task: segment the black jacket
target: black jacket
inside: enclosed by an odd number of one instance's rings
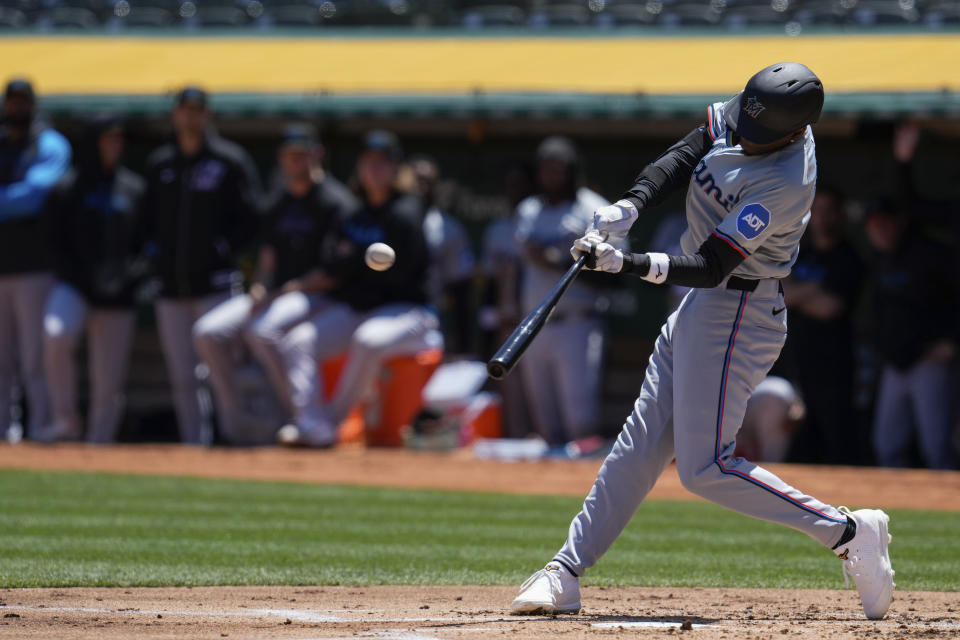
[[[229,290],[241,281],[235,264],[238,250],[243,249],[256,235],[256,206],[259,196],[260,183],[251,159],[244,150],[229,141],[210,135],[199,153],[192,157],[185,157],[174,143],[158,148],[148,159],[146,172],[147,190],[140,237],[153,259],[162,284],[162,297],[181,298],[202,296],[213,292]]]
[[[62,280],[72,285],[94,306],[128,307],[134,304],[134,291],[140,280],[135,265],[139,250],[134,237],[146,184],[141,176],[121,166],[111,175],[85,167],[68,175],[57,188],[49,200],[51,239],[57,275]]]
[[[401,302],[427,304],[426,284],[429,262],[429,255],[423,231],[423,211],[419,199],[406,195],[397,195],[379,208],[362,203],[358,212],[343,222],[331,245],[325,260],[327,272],[337,280],[338,285],[331,293],[331,297],[346,303],[358,311],[367,311],[386,304]],[[396,262],[389,270],[378,272],[367,267],[364,258],[367,247],[376,242],[384,242],[396,251]]]
[[[56,131],[47,127],[41,122],[35,121],[25,139],[15,141],[10,138],[5,127],[0,126],[0,274],[14,274],[49,270],[52,265],[52,257],[47,244],[45,216],[48,197],[68,172],[71,154],[69,143]]]
[[[278,287],[290,280],[302,276],[322,263],[321,249],[331,233],[335,232],[342,220],[353,213],[359,204],[351,192],[340,182],[328,174],[302,198],[296,198],[283,188],[269,199],[265,209],[260,240],[262,244],[274,248],[277,261],[273,284]]]

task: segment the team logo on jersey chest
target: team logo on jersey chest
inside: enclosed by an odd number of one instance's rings
[[[760,103],[757,97],[752,96],[747,98],[746,103],[743,108],[746,113],[755,120],[764,109],[765,111],[765,106]]]
[[[770,223],[770,212],[762,205],[758,203],[752,203],[744,206],[737,216],[737,228],[739,233],[746,239],[751,240],[759,236]]]

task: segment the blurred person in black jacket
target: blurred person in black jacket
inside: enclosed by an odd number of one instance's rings
[[[71,148],[65,138],[37,117],[35,93],[31,84],[25,79],[14,79],[7,84],[0,109],[0,434],[6,433],[11,417],[11,392],[17,363],[29,413],[28,436],[37,441],[56,437],[46,429],[50,425],[48,396],[43,368],[42,347],[42,321],[45,302],[53,283],[52,264],[44,222],[47,198],[70,168]]]
[[[846,235],[846,218],[843,198],[837,190],[819,186],[812,205],[808,232],[790,276],[784,283],[786,303],[790,311],[789,331],[784,351],[786,360],[792,365],[789,372],[799,385],[807,410],[804,426],[795,434],[789,459],[801,462],[834,464],[860,462],[863,457],[858,449],[856,421],[853,410],[854,377],[853,312],[864,283],[864,264]]]
[[[341,225],[325,268],[329,278],[324,286],[330,303],[307,321],[288,331],[280,346],[286,360],[295,410],[295,423],[283,427],[277,434],[280,444],[325,447],[335,444],[339,425],[373,379],[385,358],[443,345],[436,315],[429,307],[426,291],[430,256],[423,230],[423,209],[420,200],[399,187],[403,153],[396,136],[385,131],[373,131],[366,135],[355,173],[361,205],[358,211]],[[320,397],[323,385],[318,372],[318,362],[345,351],[349,358],[328,404]],[[376,242],[386,243],[396,251],[396,264],[383,272],[366,267],[364,257],[367,247]]]
[[[199,361],[193,345],[192,328],[197,319],[241,289],[242,277],[236,265],[237,255],[255,236],[260,183],[251,159],[242,148],[217,136],[209,126],[210,116],[206,92],[190,87],[178,93],[172,115],[176,140],[157,149],[148,160],[146,174],[148,184],[141,235],[154,261],[161,284],[160,297],[156,304],[158,328],[170,376],[181,439],[184,443],[207,444],[213,434],[203,428],[205,421],[199,398],[200,384],[196,371]]]
[[[247,415],[243,409],[236,377],[238,362],[236,355],[247,347],[264,369],[280,404],[291,418],[294,412],[284,363],[279,351],[279,343],[287,330],[306,319],[324,304],[321,249],[343,220],[357,208],[357,200],[343,184],[321,168],[322,149],[313,128],[307,125],[290,125],[285,130],[277,158],[283,185],[268,198],[262,223],[256,273],[248,294],[233,297],[219,305],[199,319],[194,327],[194,343],[198,353],[209,369],[222,434],[228,441],[243,440],[240,434],[259,429],[260,417]],[[271,425],[270,436],[281,426],[283,422]]]
[[[143,178],[120,164],[125,146],[123,123],[119,117],[107,115],[89,121],[78,150],[76,168],[63,180],[50,200],[51,234],[58,281],[47,300],[44,316],[44,361],[53,417],[50,439],[77,439],[83,431],[77,403],[76,351],[82,335],[87,334],[90,395],[86,440],[101,443],[113,441],[123,413],[126,372],[135,328],[134,291],[139,282],[138,248],[135,243],[136,220],[146,186]]]
[[[946,247],[926,237],[912,225],[904,204],[888,200],[879,200],[870,204],[867,211],[866,232],[874,253],[870,275],[873,309],[870,331],[873,345],[883,364],[875,411],[873,443],[879,465],[899,467],[911,464],[911,447],[915,437],[923,463],[932,468],[955,469],[957,461],[951,442],[953,384],[951,366],[957,351],[957,287],[953,277],[952,255]]]

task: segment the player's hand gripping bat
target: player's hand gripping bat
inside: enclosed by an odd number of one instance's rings
[[[487,364],[488,374],[495,379],[503,379],[514,367],[527,348],[543,327],[563,294],[592,256],[588,254],[584,254],[579,257],[537,307],[526,316]]]

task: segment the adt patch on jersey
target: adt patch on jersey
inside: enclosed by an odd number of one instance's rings
[[[740,234],[745,238],[749,240],[755,239],[770,224],[770,212],[762,205],[758,203],[754,203],[745,205],[738,215],[737,220],[737,228]]]

